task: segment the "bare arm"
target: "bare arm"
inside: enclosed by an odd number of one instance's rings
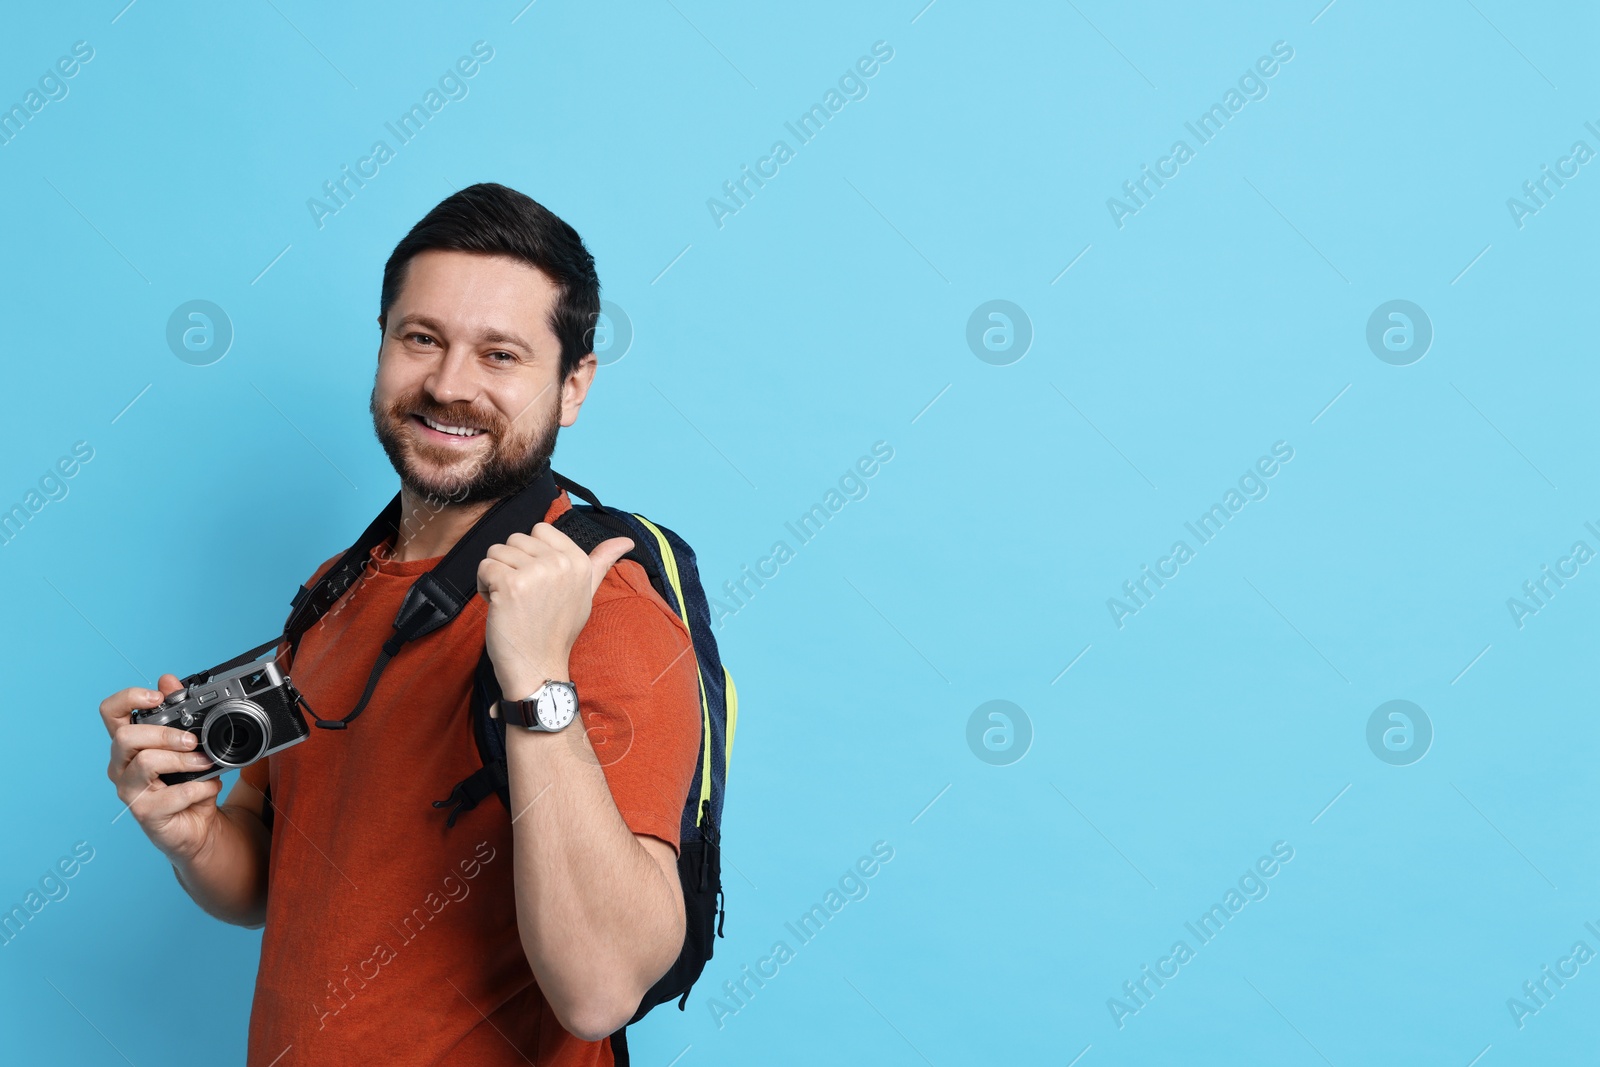
[[[212,821],[211,833],[195,854],[186,858],[171,856],[177,881],[203,910],[222,921],[255,929],[265,924],[270,833],[262,818],[263,797],[259,790],[240,777],[224,803],[214,809],[220,817]]]
[[[648,988],[670,967],[682,945],[685,921],[673,847],[653,837],[634,834],[623,821],[581,720],[554,734],[508,730],[508,770],[513,826],[514,872],[519,934],[532,971],[562,1027],[584,1040],[599,1040],[628,1022]],[[478,570],[478,589],[487,602],[486,645],[503,693],[529,695],[548,679],[567,681],[570,653],[590,614],[593,597],[607,571],[633,543],[624,537],[605,541],[587,555],[553,526],[540,522],[531,534],[513,534],[505,544],[492,546]]]
[[[580,721],[552,735],[510,729],[507,739],[513,827],[515,893],[521,942],[534,974],[563,1027],[585,1040],[599,1040],[628,1022],[648,988],[674,963],[684,937],[684,910],[673,847],[657,838],[631,833],[616,808],[601,767]]]

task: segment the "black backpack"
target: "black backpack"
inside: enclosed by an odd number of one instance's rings
[[[523,490],[496,503],[429,572],[417,578],[407,593],[357,706],[342,719],[326,720],[312,714],[318,728],[344,729],[362,713],[384,668],[403,645],[452,621],[476,593],[476,570],[491,545],[503,542],[515,532],[526,532],[542,520],[561,489],[585,502],[564,513],[553,524],[586,552],[610,537],[627,536],[636,546],[621,558],[638,562],[661,598],[684,620],[691,636],[698,667],[703,731],[694,778],[682,812],[678,869],[685,907],[685,939],[677,960],[643,997],[630,1025],[658,1005],[677,998],[682,1011],[692,987],[713,954],[714,936],[721,936],[725,913],[720,873],[720,828],[725,783],[737,717],[737,693],[719,654],[692,549],[674,532],[637,515],[604,506],[591,492],[546,468]],[[283,635],[207,673],[215,673],[246,662],[285,639],[294,651],[302,635],[360,580],[372,548],[396,535],[402,518],[399,494],[313,587],[302,586],[293,599]],[[475,674],[471,714],[474,737],[484,765],[433,805],[448,808],[447,827],[493,793],[510,812],[504,720],[487,713],[502,694],[486,651],[480,658]],[[610,1036],[617,1064],[629,1062],[624,1028]]]

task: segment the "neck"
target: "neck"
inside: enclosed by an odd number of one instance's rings
[[[395,540],[393,559],[397,562],[435,558],[448,552],[456,543],[495,502],[491,501],[459,505],[439,504],[438,499],[421,495],[406,487],[401,488],[401,517]]]

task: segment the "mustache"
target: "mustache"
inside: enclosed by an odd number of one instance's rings
[[[379,407],[376,385],[369,401],[375,434],[404,486],[425,497],[449,497],[452,503],[471,504],[506,497],[528,484],[548,462],[554,452],[559,425],[559,394],[550,398],[554,385],[542,390],[518,412],[510,416],[496,409],[480,410],[469,402],[439,403],[419,387]],[[482,430],[492,441],[471,463],[460,463],[457,450],[401,430],[415,414],[434,421]],[[454,470],[430,475],[419,470],[420,463],[440,460],[449,455]]]
[[[495,413],[478,410],[469,403],[442,405],[436,403],[419,391],[398,398],[390,407],[388,413],[391,420],[397,423],[402,422],[411,415],[418,415],[443,424],[483,430],[497,437],[503,437],[509,427],[506,421]]]

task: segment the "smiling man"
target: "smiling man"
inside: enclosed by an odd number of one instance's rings
[[[685,916],[676,863],[680,818],[700,743],[698,680],[687,629],[632,560],[617,562],[631,542],[612,538],[587,555],[550,524],[572,505],[562,492],[536,527],[492,548],[478,570],[478,592],[454,622],[402,646],[383,672],[360,718],[251,764],[219,807],[220,778],[166,786],[158,775],[210,766],[187,731],[129,721],[181,686],[175,675],[109,696],[99,709],[112,739],[109,777],[195,902],[222,921],[265,928],[249,1035],[249,1062],[260,1067],[343,1063],[600,1065],[614,1062],[609,1035],[625,1023],[683,945]],[[376,434],[400,477],[403,522],[392,541],[374,547],[357,586],[280,661],[317,715],[332,721],[355,708],[407,590],[494,504],[542,477],[561,427],[574,425],[596,372],[590,341],[600,301],[593,260],[572,228],[524,194],[482,183],[442,201],[398,245],[385,266],[378,321],[382,336],[370,406]],[[528,699],[572,686],[583,702],[571,728],[506,730],[511,810],[480,804],[451,829],[432,803],[481,765],[468,720],[475,664],[486,647],[502,692]]]

